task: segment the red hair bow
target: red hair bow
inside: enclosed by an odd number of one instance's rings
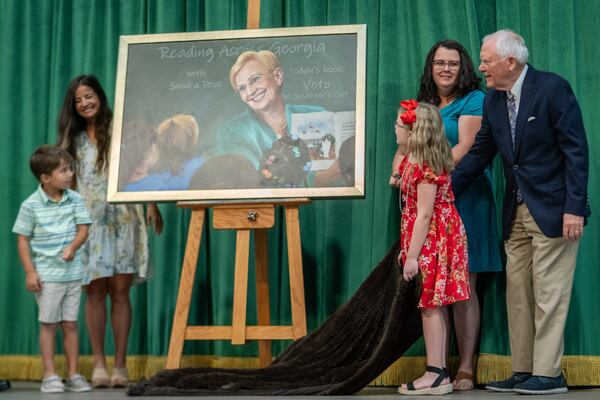
[[[407,100],[400,101],[400,106],[407,110],[400,115],[400,120],[401,119],[403,123],[411,127],[416,120],[416,115],[415,111],[419,104],[416,100],[412,99]]]

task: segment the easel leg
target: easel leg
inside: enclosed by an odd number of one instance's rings
[[[292,320],[292,325],[294,340],[307,335],[305,301],[304,290],[300,234],[298,206],[286,206],[286,224],[288,248],[288,256]]]
[[[250,235],[250,230],[237,230],[236,241],[236,253],[235,266],[234,289],[233,310],[232,327],[232,344],[244,344],[246,340],[246,318],[247,296],[248,272],[249,243]]]
[[[268,265],[267,238],[267,229],[255,229],[255,248],[256,270],[256,287],[258,315],[258,325],[263,326],[270,326],[270,309]],[[259,353],[260,367],[266,367],[272,362],[271,340],[259,340]]]
[[[260,29],[259,23],[260,19],[260,0],[248,0],[247,24],[247,29]]]
[[[180,280],[178,295],[172,329],[168,354],[167,358],[166,369],[175,369],[180,367],[183,348],[189,315],[189,311],[200,245],[205,212],[204,208],[192,210],[191,222],[189,228],[184,260]]]

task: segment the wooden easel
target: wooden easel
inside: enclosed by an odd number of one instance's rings
[[[302,338],[307,332],[298,209],[299,205],[310,203],[309,199],[297,199],[260,202],[219,204],[178,203],[178,206],[192,208],[192,213],[180,282],[167,360],[166,369],[180,368],[184,340],[231,340],[232,344],[243,344],[248,340],[258,340],[260,366],[264,367],[270,364],[272,359],[271,340]],[[213,207],[213,224],[216,229],[237,229],[232,326],[187,326],[188,321],[191,298],[206,209]],[[274,225],[274,212],[276,204],[285,207],[288,253],[288,266],[289,270],[292,325],[286,326],[270,326],[270,317],[268,271],[267,234],[266,230]],[[255,232],[256,285],[258,326],[246,326],[246,317],[249,245],[251,231]],[[258,29],[260,17],[260,0],[248,0],[247,29]]]
[[[180,282],[167,360],[166,369],[180,368],[184,340],[231,340],[232,344],[243,344],[248,340],[258,340],[260,366],[264,367],[270,364],[272,359],[271,340],[290,339],[298,339],[307,334],[298,206],[309,203],[309,199],[291,199],[248,204],[241,203],[212,205],[208,204],[179,203],[178,206],[192,208],[192,213]],[[188,318],[206,208],[213,208],[213,224],[216,229],[237,229],[232,326],[188,326]],[[274,225],[274,211],[277,204],[285,207],[292,325],[282,326],[270,326],[270,318],[267,245],[267,229]],[[258,326],[246,326],[246,316],[250,231],[255,232],[256,287],[258,314]]]

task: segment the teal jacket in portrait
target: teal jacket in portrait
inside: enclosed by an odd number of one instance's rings
[[[256,117],[252,110],[246,109],[243,113],[223,123],[219,130],[217,140],[217,154],[240,154],[247,158],[255,167],[258,170],[263,154],[272,147],[272,143],[277,140],[277,136],[273,130],[264,122]],[[285,110],[288,126],[291,126],[291,114],[296,113],[303,113],[325,111],[325,109],[319,106],[305,105],[293,105],[287,104]]]

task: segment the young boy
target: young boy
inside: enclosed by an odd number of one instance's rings
[[[41,391],[45,393],[58,393],[67,390],[77,392],[90,391],[91,387],[84,377],[77,373],[78,364],[78,339],[77,322],[81,293],[81,282],[83,275],[83,264],[77,251],[87,238],[88,226],[91,222],[82,198],[78,193],[69,189],[74,175],[72,168],[73,160],[68,152],[55,146],[45,145],[36,150],[30,160],[31,170],[41,184],[36,191],[23,202],[13,229],[18,236],[18,252],[26,274],[26,287],[28,291],[34,292],[39,309],[40,333],[40,349],[44,372]],[[59,324],[63,332],[65,353],[68,365],[69,378],[65,385],[55,371],[53,359],[54,355],[56,329]]]

